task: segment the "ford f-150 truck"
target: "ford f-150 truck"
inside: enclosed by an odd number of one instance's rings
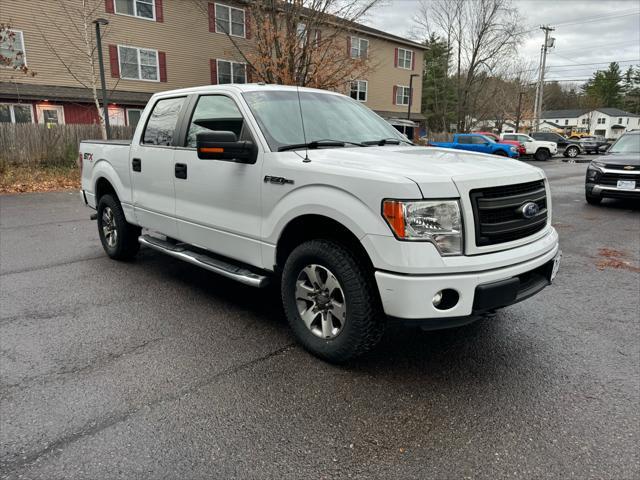
[[[455,134],[452,142],[429,142],[429,146],[455,149],[488,154],[492,154],[507,157],[517,158],[519,155],[517,146],[512,144],[498,143],[493,139],[487,136],[479,134]]]
[[[303,88],[249,84],[208,86],[154,94],[142,114],[132,141],[82,141],[79,148],[82,162],[82,198],[96,213],[99,238],[107,255],[116,260],[132,259],[142,245],[259,289],[271,283],[279,288],[287,320],[300,343],[312,353],[331,362],[344,362],[375,346],[389,321],[403,320],[429,329],[459,326],[537,293],[552,282],[560,263],[558,236],[551,223],[551,199],[544,171],[518,161],[456,150],[414,146],[383,119],[353,99],[337,93]]]

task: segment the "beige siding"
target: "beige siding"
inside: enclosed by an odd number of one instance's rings
[[[241,56],[226,35],[209,32],[206,1],[163,0],[163,23],[133,17],[106,13],[104,0],[91,0],[95,9],[90,18],[104,17],[110,21],[103,38],[103,50],[107,81],[110,88],[126,91],[151,92],[211,83],[210,60],[215,58],[242,61]],[[76,87],[91,86],[90,66],[86,58],[81,37],[82,24],[77,0],[62,0],[67,6],[66,12],[59,7],[59,2],[48,1],[0,0],[0,22],[10,22],[13,28],[23,31],[27,64],[36,73],[35,77],[26,76],[10,69],[0,68],[0,82],[9,82]],[[368,77],[368,98],[366,105],[375,110],[404,112],[407,106],[395,106],[392,102],[393,85],[408,85],[410,73],[421,73],[422,52],[416,49],[416,72],[394,68],[394,49],[400,44],[363,34],[370,42],[370,58],[372,69]],[[134,80],[116,79],[111,76],[108,45],[125,45],[158,50],[166,53],[167,83]],[[414,78],[414,95],[412,111],[420,112],[421,81]],[[238,45],[244,49],[250,48],[251,40],[237,39]],[[94,27],[90,24],[89,28],[92,36]]]
[[[409,86],[410,74],[420,74],[413,80],[412,113],[420,112],[421,103],[423,51],[371,36],[361,35],[369,41],[369,59],[371,69],[367,77],[360,80],[368,80],[368,98],[366,104],[370,109],[377,110],[399,112],[407,112],[407,106],[393,105],[393,85]],[[394,67],[395,51],[397,47],[412,50],[416,56],[415,63],[415,71]]]

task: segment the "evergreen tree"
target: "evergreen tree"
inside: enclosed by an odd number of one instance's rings
[[[432,33],[424,42],[427,47],[424,57],[424,69],[422,95],[422,111],[426,118],[426,125],[429,130],[440,132],[449,130],[449,125],[455,121],[456,106],[455,101],[455,85],[449,74],[451,50],[446,41]]]
[[[593,76],[583,87],[583,89],[589,99],[589,103],[597,107],[621,107],[623,98],[623,77],[618,63],[612,62],[607,70],[596,71]]]

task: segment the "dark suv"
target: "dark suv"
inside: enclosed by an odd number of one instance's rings
[[[550,132],[536,132],[529,135],[536,140],[556,142],[558,149],[558,153],[562,153],[566,157],[573,158],[577,157],[580,153],[584,153],[584,150],[578,142],[570,140],[556,133]]]
[[[624,134],[613,144],[605,154],[598,157],[590,163],[586,174],[585,193],[587,203],[594,205],[600,204],[603,197],[640,199],[640,131],[632,131]]]

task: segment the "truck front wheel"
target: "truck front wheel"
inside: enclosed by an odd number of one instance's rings
[[[110,258],[118,260],[128,260],[133,258],[137,253],[139,249],[139,245],[138,238],[141,232],[140,228],[127,222],[121,205],[117,198],[110,194],[105,194],[100,198],[97,208],[97,219],[99,235],[102,245],[105,251]]]
[[[285,263],[282,275],[282,296],[284,308],[288,321],[295,335],[302,346],[314,355],[333,363],[343,363],[368,351],[378,343],[384,331],[386,320],[382,311],[374,280],[371,275],[348,249],[340,243],[328,240],[312,240],[301,244],[292,251]]]

